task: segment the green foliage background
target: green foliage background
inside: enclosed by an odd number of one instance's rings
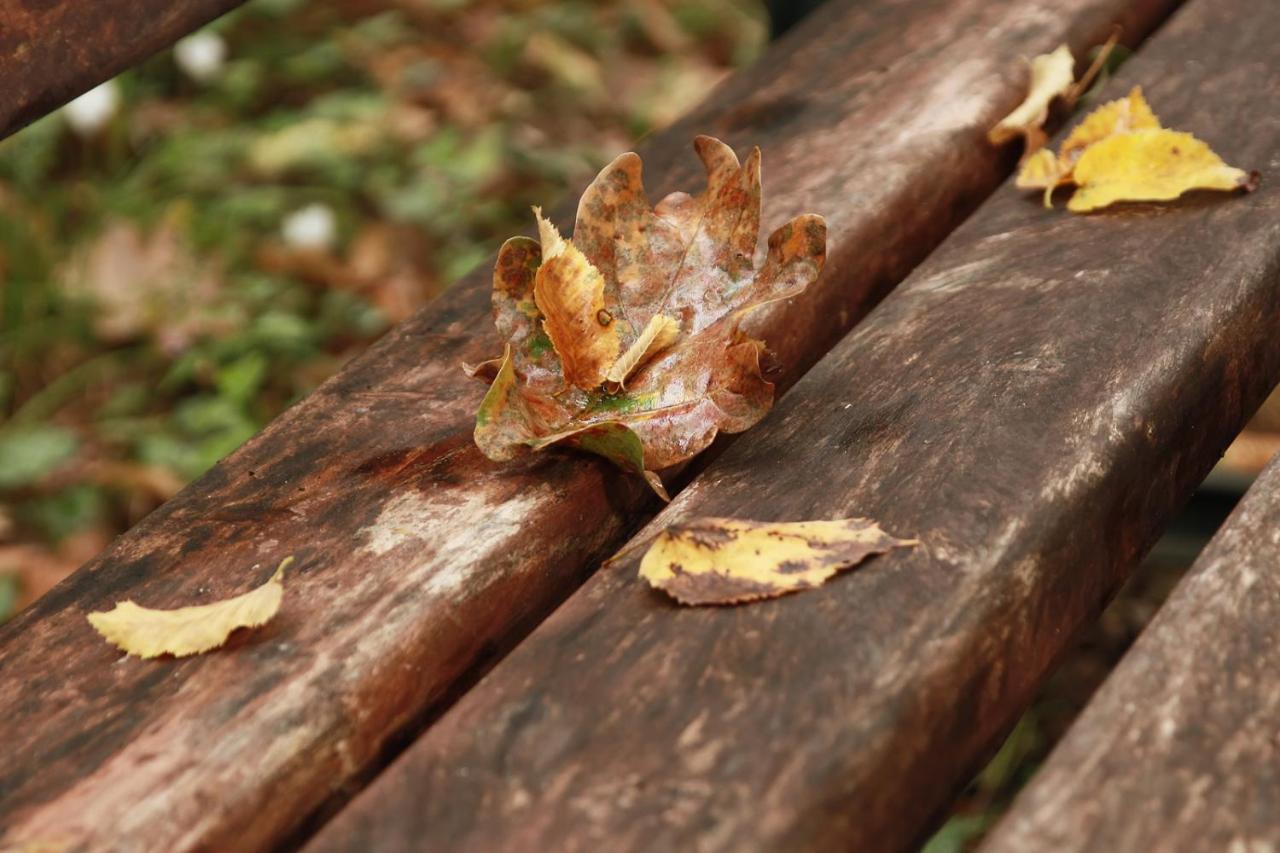
[[[60,110],[0,144],[0,622],[250,436],[385,330],[491,255],[502,239],[529,226],[529,205],[551,203],[641,136],[676,117],[733,67],[754,58],[766,39],[765,16],[758,0],[473,0],[256,0],[209,26],[227,45],[226,61],[215,78],[197,83],[167,51],[116,79],[120,108],[99,132],[78,135]],[[282,225],[293,212],[317,203],[332,212],[337,236],[330,247],[301,250],[282,239]]]

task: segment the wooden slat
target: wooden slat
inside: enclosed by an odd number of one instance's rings
[[[0,0],[0,129],[1,139],[100,83],[138,63],[215,18],[242,4],[242,0],[55,0]]]
[[[1182,850],[1260,851],[1280,846],[1280,744],[1277,740],[1280,698],[1280,463],[1277,459],[1262,475],[1083,713],[983,848],[987,851]]]
[[[487,273],[483,270],[407,323],[0,632],[0,672],[20,689],[0,692],[0,822],[7,841],[58,834],[87,847],[110,847],[126,836],[162,849],[249,847],[273,841],[359,784],[404,734],[421,726],[481,669],[520,638],[657,507],[643,487],[597,460],[564,453],[545,453],[521,464],[499,465],[485,461],[471,443],[472,419],[484,387],[464,377],[457,366],[500,351],[490,318]],[[651,195],[701,182],[688,142],[697,131],[764,147],[767,228],[806,210],[827,215],[832,235],[827,272],[809,293],[761,318],[790,383],[999,183],[1015,152],[997,153],[983,142],[984,130],[1020,99],[1025,83],[1022,58],[1068,39],[1078,52],[1104,38],[1117,18],[1132,36],[1146,31],[1174,4],[1169,0],[849,0],[832,4],[778,43],[763,63],[726,85],[705,108],[644,148]],[[228,651],[178,662],[124,660],[91,632],[83,614],[125,598],[159,607],[216,599],[259,583],[286,553],[297,557],[280,616],[264,630],[236,638]]]
[[[729,449],[636,539],[637,547],[674,520],[706,515],[785,520],[866,515],[924,544],[889,554],[814,591],[748,607],[682,609],[635,578],[641,546],[595,575],[322,831],[307,850],[897,850],[921,840],[949,800],[1013,723],[1077,628],[1096,613],[1280,375],[1280,189],[1266,182],[1254,196],[1197,196],[1169,206],[1137,206],[1087,218],[1041,208],[1039,198],[1004,187],[800,382],[765,422]],[[1280,10],[1244,12],[1245,1],[1195,0],[1147,45],[1109,88],[1113,95],[1142,82],[1162,119],[1209,138],[1232,163],[1266,165],[1280,146],[1280,123],[1255,119],[1264,93],[1276,91]]]

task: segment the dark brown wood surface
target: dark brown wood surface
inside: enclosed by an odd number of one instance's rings
[[[1,139],[91,88],[138,63],[215,18],[240,5],[245,0],[0,0],[0,131]]]
[[[1280,846],[1280,482],[1280,459],[1273,461],[1100,690],[983,848],[988,853],[1003,851],[1265,851]]]
[[[72,847],[109,848],[126,839],[161,850],[253,848],[289,834],[353,790],[478,672],[526,633],[657,508],[644,487],[600,461],[558,451],[506,466],[486,461],[471,443],[473,416],[484,389],[457,366],[501,351],[489,315],[489,275],[483,270],[411,320],[0,631],[0,737],[6,759],[0,767],[0,843],[57,836]],[[702,109],[643,148],[652,199],[671,189],[697,189],[702,177],[689,145],[697,131],[764,148],[766,230],[803,211],[821,212],[832,226],[827,271],[808,293],[760,318],[790,383],[996,186],[1017,152],[996,153],[983,141],[985,130],[1023,97],[1026,76],[1021,56],[1049,50],[1065,38],[1079,52],[1103,39],[1118,19],[1132,37],[1149,30],[1174,3],[1168,0],[850,0],[834,2],[775,46],[761,64],[729,82]],[[155,608],[211,601],[257,585],[288,553],[296,556],[279,617],[263,630],[235,637],[226,651],[180,661],[124,659],[93,633],[84,616],[126,597]]]
[[[952,797],[1012,724],[1078,628],[1098,611],[1280,375],[1280,183],[1265,180],[1254,195],[1199,195],[1166,206],[1136,205],[1090,217],[1043,209],[1039,197],[1005,186],[806,376],[761,425],[733,445],[637,538],[640,544],[674,521],[706,515],[781,521],[866,515],[921,546],[892,552],[815,590],[752,606],[683,609],[636,579],[639,548],[597,573],[314,838],[308,851],[359,850],[902,850],[921,840]],[[1258,119],[1260,99],[1280,86],[1280,11],[1215,0],[1194,0],[1157,33],[1108,89],[1113,96],[1140,82],[1164,121],[1208,139],[1233,164],[1274,168],[1280,149],[1280,123]]]

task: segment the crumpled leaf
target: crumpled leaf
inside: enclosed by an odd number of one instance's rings
[[[1074,91],[1074,60],[1068,46],[1064,43],[1051,53],[1037,56],[1031,62],[1031,78],[1030,89],[1024,101],[989,131],[988,138],[994,144],[1002,144],[1019,136],[1026,137],[1026,154],[1030,155],[1042,147],[1047,138],[1043,126],[1047,118],[1050,104],[1056,97],[1065,97]]]
[[[561,359],[564,378],[573,385],[588,391],[602,384],[619,353],[619,335],[611,313],[605,309],[603,276],[572,243],[563,240],[553,225],[542,217],[541,210],[534,208],[541,238],[541,263],[535,274],[534,289],[535,304],[544,317],[543,326],[555,350]]]
[[[1083,119],[1070,133],[1060,146],[1059,159],[1067,175],[1087,148],[1105,138],[1130,131],[1161,128],[1161,123],[1143,95],[1141,86],[1134,86],[1126,97],[1117,99],[1100,106]]]
[[[88,614],[88,621],[109,642],[126,652],[145,659],[167,654],[182,657],[200,653],[221,647],[235,629],[261,626],[274,617],[281,603],[283,592],[283,573],[293,558],[287,557],[269,580],[250,592],[218,602],[169,610],[160,610],[141,607],[128,600],[118,603],[112,610]]]
[[[1019,189],[1042,189],[1046,191],[1045,196],[1046,206],[1050,206],[1049,199],[1054,188],[1069,181],[1057,156],[1048,148],[1041,148],[1025,158],[1021,163],[1015,182]]]
[[[1046,206],[1049,206],[1049,196],[1055,187],[1073,182],[1073,171],[1076,163],[1087,148],[1108,137],[1136,130],[1160,128],[1160,122],[1145,99],[1140,86],[1135,86],[1126,97],[1114,100],[1100,106],[1083,119],[1065,139],[1056,156],[1047,149],[1042,149],[1023,161],[1016,179],[1016,185],[1023,189],[1046,189]]]
[[[1068,210],[1079,213],[1096,210],[1121,201],[1161,201],[1174,199],[1186,192],[1198,189],[1223,190],[1254,189],[1258,176],[1229,166],[1204,142],[1187,133],[1163,129],[1146,129],[1109,137],[1087,148],[1074,166],[1074,179],[1079,187],[1068,203]]]
[[[625,381],[639,365],[672,344],[679,337],[679,321],[666,315],[659,314],[652,317],[642,333],[623,355],[614,363],[606,378],[607,386],[611,392],[624,387]]]
[[[625,469],[640,474],[665,498],[657,471],[685,461],[709,445],[719,431],[740,432],[757,423],[772,406],[773,385],[763,377],[759,360],[765,345],[739,329],[745,316],[765,304],[797,295],[818,275],[825,257],[826,225],[819,215],[802,215],[771,234],[763,266],[753,268],[761,208],[760,155],[756,148],[742,165],[727,144],[701,135],[694,145],[706,168],[709,182],[701,195],[673,193],[651,208],[643,190],[640,158],[624,153],[598,175],[581,198],[572,241],[565,240],[548,225],[540,228],[540,242],[519,236],[504,243],[495,266],[493,300],[495,324],[508,345],[502,359],[467,367],[468,373],[493,382],[477,414],[475,442],[490,459],[504,462],[524,452],[562,444],[602,455]]]
[[[915,540],[899,540],[884,532],[875,522],[860,518],[826,521],[770,523],[724,518],[702,518],[668,528],[657,537],[641,561],[640,577],[687,605],[732,604],[774,597],[820,585],[841,570],[852,567],[868,557],[898,547],[917,544]]]

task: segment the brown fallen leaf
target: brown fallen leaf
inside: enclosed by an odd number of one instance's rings
[[[1042,148],[1047,138],[1043,126],[1047,118],[1050,105],[1055,98],[1066,97],[1074,91],[1074,60],[1068,46],[1063,44],[1051,53],[1037,56],[1030,63],[1031,78],[1029,91],[1024,101],[990,130],[987,136],[992,144],[1002,144],[1020,136],[1026,139],[1025,157]]]
[[[659,314],[652,317],[642,333],[613,365],[608,372],[606,379],[606,387],[612,394],[625,386],[625,381],[638,366],[675,342],[679,335],[679,321],[671,317]]]
[[[1147,129],[1108,137],[1087,148],[1074,166],[1074,179],[1079,187],[1068,203],[1068,210],[1079,213],[1094,211],[1120,201],[1157,201],[1172,200],[1191,190],[1251,190],[1256,187],[1258,175],[1228,165],[1205,143],[1190,134],[1164,129]]]
[[[820,585],[841,570],[851,567],[868,557],[894,548],[917,544],[915,540],[899,540],[882,531],[874,521],[857,518],[839,520],[772,523],[722,518],[703,518],[668,528],[656,538],[641,561],[640,577],[686,605],[733,604],[774,597]]]
[[[175,222],[182,218],[181,209],[175,208],[161,225],[145,235],[133,222],[109,221],[95,239],[69,260],[62,270],[63,287],[70,293],[95,303],[93,318],[94,333],[105,342],[120,343],[151,335],[169,352],[182,351],[200,336],[223,329],[224,323],[217,315],[217,305],[223,283],[218,264],[200,260],[188,248]]]
[[[601,385],[619,353],[619,333],[611,313],[605,309],[604,278],[577,247],[563,239],[553,225],[543,218],[540,209],[534,208],[540,234],[541,262],[535,274],[533,291],[535,304],[543,316],[543,327],[561,360],[564,379],[587,392]]]
[[[798,217],[771,234],[763,267],[754,269],[761,205],[760,154],[756,148],[743,165],[725,143],[702,135],[694,143],[708,173],[708,186],[698,197],[676,192],[651,207],[643,190],[640,158],[624,154],[603,170],[582,196],[572,241],[565,240],[539,216],[541,241],[516,236],[501,247],[494,275],[494,320],[508,347],[501,359],[466,367],[472,375],[493,383],[477,414],[475,441],[488,458],[503,462],[523,452],[563,444],[602,455],[627,470],[643,475],[657,493],[666,496],[656,472],[691,458],[710,444],[718,432],[741,432],[758,422],[773,404],[773,385],[763,377],[759,362],[765,344],[741,332],[739,324],[754,308],[799,294],[818,275],[825,257],[826,222],[816,214]]]
[[[1100,106],[1083,119],[1065,139],[1056,156],[1047,149],[1042,149],[1022,162],[1015,184],[1022,189],[1045,189],[1045,205],[1049,207],[1052,190],[1058,186],[1072,183],[1075,164],[1089,147],[1108,137],[1136,130],[1160,128],[1160,122],[1145,99],[1140,86],[1135,86],[1126,97],[1117,99]]]
[[[248,593],[210,604],[163,610],[140,607],[131,601],[120,602],[110,611],[90,613],[88,619],[95,629],[109,642],[126,652],[145,659],[167,654],[182,657],[200,653],[221,647],[235,629],[261,626],[274,617],[281,603],[283,592],[283,573],[294,558],[286,557],[268,581]]]

